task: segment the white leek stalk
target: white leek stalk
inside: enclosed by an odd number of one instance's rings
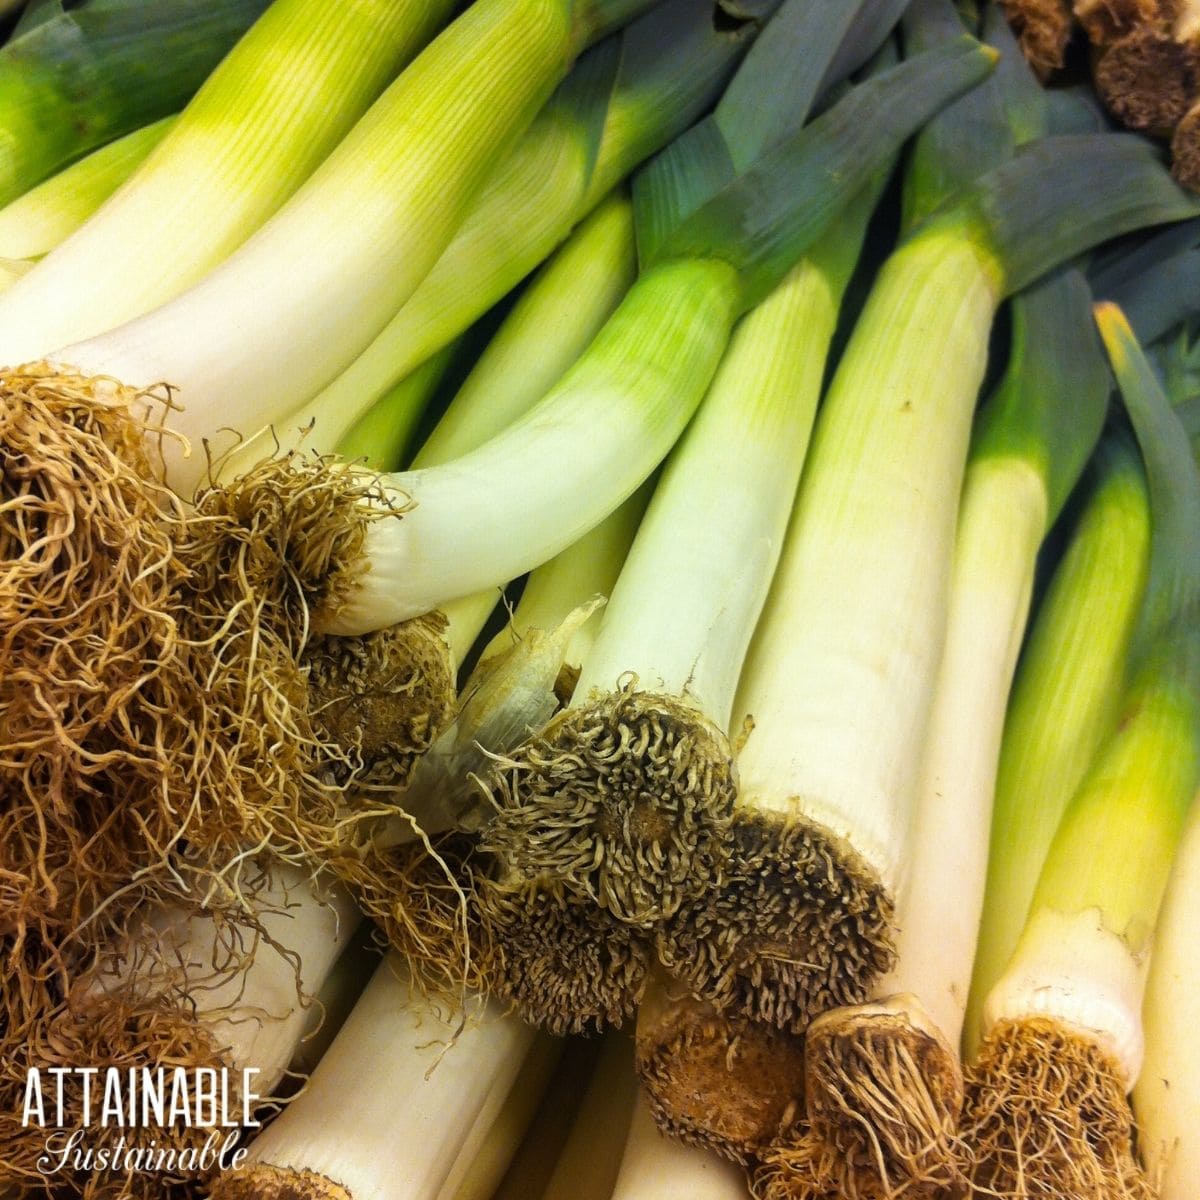
[[[617,1180],[610,1200],[748,1200],[749,1194],[745,1173],[734,1164],[697,1147],[685,1146],[664,1136],[658,1129],[645,1103],[639,1100],[635,1105]]]
[[[1200,513],[1200,482],[1190,445],[1120,312],[1113,305],[1099,305],[1096,316],[1146,460],[1154,523],[1150,576],[1134,651],[1135,670],[1121,702],[1117,727],[1097,752],[1051,843],[1021,939],[984,1005],[984,1041],[969,1074],[965,1132],[973,1151],[968,1169],[974,1187],[1013,1196],[1123,1197],[1153,1194],[1132,1156],[1132,1118],[1126,1098],[1141,1068],[1143,1041],[1140,1010],[1148,952],[1170,868],[1200,776],[1200,568],[1196,553]]]
[[[1200,1108],[1200,992],[1195,979],[1195,951],[1200,942],[1200,805],[1193,802],[1192,814],[1173,869],[1170,885],[1159,917],[1144,1002],[1145,1058],[1134,1092],[1134,1107],[1139,1129],[1139,1147],[1160,1200],[1187,1200],[1200,1193],[1200,1144],[1196,1136],[1196,1115]]]
[[[463,1014],[445,1014],[406,978],[403,966],[394,956],[384,959],[334,1042],[314,1071],[307,1088],[252,1142],[246,1167],[220,1177],[213,1189],[214,1200],[260,1196],[263,1188],[289,1186],[297,1196],[365,1200],[434,1200],[447,1181],[472,1130],[486,1127],[494,1120],[537,1034],[529,1027],[480,1000],[470,999]]]
[[[588,902],[597,907],[594,922],[648,929],[671,915],[720,869],[722,834],[734,787],[727,724],[741,662],[770,581],[802,466],[827,348],[874,194],[861,199],[816,256],[801,263],[739,326],[698,414],[665,468],[584,663],[571,704],[523,747],[507,753],[488,783],[499,812],[484,832],[483,845],[499,859],[485,902],[506,946],[506,969],[495,985],[539,1022],[577,1030],[592,1015],[580,1000],[599,986],[551,932],[551,895],[564,914]],[[638,975],[615,974],[628,995],[608,997],[602,1009],[610,1017],[637,1002]]]
[[[143,161],[173,126],[177,118],[172,116],[143,127],[95,151],[33,188],[0,210],[0,285],[6,286],[32,268],[36,260],[53,250],[92,215]]]
[[[957,231],[934,227],[893,254],[878,277],[825,400],[784,554],[744,672],[733,726],[750,730],[738,755],[740,783],[728,880],[709,928],[716,947],[702,991],[748,1015],[799,1029],[824,1008],[863,999],[863,988],[892,964],[892,925],[936,671],[941,654],[955,521],[974,402],[986,363],[988,333],[1003,287],[985,249]]]
[[[542,1034],[535,1041],[495,1118],[481,1138],[476,1137],[463,1146],[458,1163],[450,1173],[440,1193],[444,1200],[492,1200],[528,1132],[562,1056],[563,1042]]]
[[[167,137],[116,196],[0,300],[0,363],[14,364],[32,360],[143,315],[187,289],[234,250],[296,191],[396,74],[428,40],[452,9],[449,0],[331,5],[320,0],[276,0],[211,75],[186,108]]]
[[[632,1044],[626,1036],[610,1031],[606,1036],[597,1062],[588,1083],[568,1137],[560,1150],[554,1170],[541,1195],[541,1200],[611,1200],[620,1162],[621,1148],[626,1138],[636,1093]]]
[[[1089,289],[1073,271],[1023,293],[1013,301],[1014,347],[1005,381],[978,422],[960,504],[945,639],[920,769],[908,880],[897,901],[896,965],[874,986],[870,1003],[824,1012],[806,1030],[806,1102],[811,1129],[794,1169],[825,1177],[822,1187],[949,1187],[958,1181],[957,1129],[963,1089],[958,1052],[984,889],[993,792],[1007,700],[1029,609],[1039,546],[1099,437],[1111,386],[1091,317]]]
[[[559,1066],[544,1095],[526,1135],[491,1200],[525,1200],[529,1197],[540,1197],[553,1174],[559,1155],[570,1135],[604,1043],[599,1039],[565,1039]]]
[[[632,211],[628,198],[619,191],[602,203],[537,275],[505,319],[414,460],[413,469],[435,467],[476,449],[529,411],[570,368],[616,308],[636,276]],[[508,581],[497,577],[489,587],[446,606],[447,634],[453,660],[460,664],[495,606],[498,588]],[[323,401],[311,411],[318,424],[337,411]],[[559,621],[572,606],[557,611]],[[562,570],[551,575],[562,579]]]
[[[314,387],[339,372],[409,296],[449,241],[490,169],[534,115],[575,55],[612,20],[629,15],[616,1],[574,4],[563,0],[479,0],[433,41],[372,106],[287,204],[199,284],[144,317],[57,353],[56,361],[139,389],[168,379],[183,407],[170,412],[167,425],[197,446],[234,418],[249,432],[286,416]],[[170,438],[163,446],[169,482],[185,494],[206,471],[203,454],[184,457],[180,443]],[[270,280],[271,303],[261,303],[263,281]],[[296,246],[319,246],[323,252],[297,255]],[[267,345],[286,348],[286,353],[263,353]],[[319,318],[322,336],[311,336]]]

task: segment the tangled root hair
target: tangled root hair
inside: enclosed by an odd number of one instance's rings
[[[1000,1022],[985,1040],[976,1063],[968,1068],[963,1138],[974,1149],[970,1181],[976,1193],[1006,1200],[1028,1200],[1078,1196],[1096,1200],[1152,1200],[1153,1192],[1133,1153],[1133,1121],[1119,1067],[1092,1038],[1048,1018]]]
[[[522,747],[499,759],[488,789],[497,813],[483,833],[483,845],[504,864],[504,873],[529,881],[552,877],[574,892],[589,896],[621,922],[647,929],[675,911],[686,899],[719,881],[725,834],[736,788],[728,739],[692,706],[674,698],[639,692],[630,684],[581,706],[562,711]]]
[[[659,954],[668,972],[718,1009],[800,1033],[816,1015],[833,1007],[861,1002],[873,981],[887,971],[894,960],[892,927],[894,906],[884,886],[850,848],[821,827],[801,820],[786,821],[774,814],[738,810],[733,817],[724,883],[682,908],[658,933]]]

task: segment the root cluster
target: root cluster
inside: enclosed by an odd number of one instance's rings
[[[685,905],[659,934],[659,954],[670,973],[718,1008],[799,1033],[822,1011],[863,1000],[871,983],[890,968],[895,955],[892,943],[893,905],[884,888],[849,849],[815,825],[749,812],[736,812],[732,822],[724,885]]]
[[[527,880],[553,879],[604,908],[617,920],[646,930],[670,915],[688,898],[719,881],[725,832],[736,789],[728,740],[689,705],[673,698],[637,692],[632,685],[561,712],[537,735],[500,760],[489,784],[496,815],[483,832],[483,846],[501,862],[503,874]]]
[[[1084,1196],[1098,1200],[1152,1200],[1153,1191],[1137,1163],[1133,1151],[1133,1121],[1119,1069],[1095,1041],[1053,1020],[1041,1018],[999,1023],[985,1041],[976,1064],[968,1069],[962,1137],[973,1149],[971,1184],[977,1193],[1006,1200]]]

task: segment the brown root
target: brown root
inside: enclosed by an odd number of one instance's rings
[[[1044,79],[1064,65],[1065,50],[1071,38],[1074,22],[1068,0],[1002,0],[1005,14],[1025,58],[1040,78]]]
[[[658,1126],[669,1135],[743,1163],[763,1153],[774,1142],[789,1133],[803,1113],[803,1038],[764,1025],[717,1014],[710,1006],[684,996],[674,996],[663,987],[651,987],[639,1013],[634,1060],[645,1098]]]
[[[175,541],[185,514],[179,500],[160,482],[161,464],[154,450],[161,412],[171,404],[167,388],[143,392],[34,365],[0,375],[0,912],[0,934],[17,954],[27,937],[61,939],[91,919],[90,937],[100,941],[139,900],[154,874],[161,876],[195,797],[187,764],[193,714],[201,702],[182,626],[188,611],[180,593],[189,571]]]
[[[806,1035],[806,1104],[814,1150],[809,1163],[823,1187],[851,1200],[864,1195],[932,1197],[963,1184],[963,1148],[957,1135],[963,1097],[962,1071],[957,1056],[934,1030],[921,1028],[900,1005],[869,1005],[825,1014],[810,1026]]]
[[[486,986],[487,930],[479,920],[473,839],[451,834],[432,841],[421,840],[379,851],[368,846],[360,855],[343,854],[332,860],[331,870],[355,889],[360,910],[377,924],[386,944],[399,953],[409,968],[414,985],[423,993],[453,999],[467,990],[481,990]]]
[[[211,1200],[354,1200],[344,1187],[324,1176],[306,1169],[297,1170],[260,1163],[223,1173],[216,1180],[210,1192]]]
[[[1171,142],[1172,164],[1172,175],[1183,186],[1193,192],[1200,192],[1200,104],[1194,104],[1176,126]]]
[[[1031,1200],[1035,1198],[1086,1197],[1090,1200],[1152,1200],[1153,1191],[1138,1165],[1133,1152],[1133,1121],[1119,1067],[1091,1037],[1048,1018],[998,1023],[985,1040],[977,1062],[967,1070],[967,1095],[962,1126],[963,1138],[974,1150],[970,1181],[976,1193],[1005,1200]]]
[[[141,1170],[131,1166],[113,1170],[65,1169],[50,1177],[38,1171],[38,1160],[47,1153],[47,1138],[82,1127],[83,1102],[78,1074],[65,1076],[65,1121],[58,1125],[51,1095],[46,1096],[46,1113],[54,1123],[43,1128],[35,1123],[21,1127],[27,1070],[35,1066],[45,1075],[50,1068],[136,1068],[149,1066],[221,1069],[224,1061],[203,1027],[187,1010],[162,1000],[136,1002],[102,995],[77,995],[29,1023],[20,1053],[0,1061],[0,1173],[30,1195],[66,1195],[90,1200],[159,1200],[164,1197],[195,1195],[195,1188],[206,1176],[205,1172]],[[199,1153],[213,1131],[179,1124],[128,1131],[129,1146]],[[119,1130],[102,1130],[95,1119],[98,1101],[94,1093],[88,1144],[114,1146]]]
[[[490,951],[485,969],[490,989],[500,1000],[513,1004],[526,1020],[558,1036],[619,1025],[635,1010],[645,987],[652,954],[650,938],[635,928],[622,925],[587,898],[573,894],[556,881],[513,881],[502,885],[488,881],[481,886],[480,903]]]
[[[456,702],[455,676],[445,635],[446,619],[435,612],[362,637],[318,636],[305,649],[310,713],[325,739],[338,747],[342,754],[330,767],[356,788],[396,790],[407,785],[417,762],[452,718]]]
[[[1141,131],[1159,132],[1172,130],[1186,114],[1194,92],[1198,63],[1195,49],[1176,41],[1169,30],[1143,27],[1133,31],[1111,45],[1097,63],[1094,75],[1097,90],[1109,111],[1127,127]]]
[[[1093,46],[1107,47],[1138,28],[1157,26],[1171,16],[1162,0],[1074,0],[1074,13]]]
[[[668,972],[718,1008],[800,1034],[816,1015],[831,1008],[862,1002],[872,982],[890,968],[895,957],[892,941],[893,904],[884,887],[849,847],[815,824],[742,809],[733,816],[725,882],[686,906],[658,933],[659,954]]]
[[[528,881],[550,877],[593,900],[621,922],[646,928],[674,912],[685,900],[718,881],[724,837],[735,788],[728,740],[692,707],[674,698],[637,692],[630,686],[559,714],[522,747],[498,760],[488,788],[497,813],[484,832],[483,845],[503,863],[503,873]]]

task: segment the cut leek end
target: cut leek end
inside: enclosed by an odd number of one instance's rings
[[[914,994],[900,994],[878,1002],[830,1010],[816,1019],[806,1032],[806,1101],[812,1145],[802,1149],[808,1175],[822,1182],[822,1193],[854,1195],[913,1191],[922,1196],[961,1186],[964,1178],[958,1124],[963,1102],[963,1077],[959,1057]]]
[[[1136,346],[1136,338],[1124,313],[1116,303],[1109,301],[1100,301],[1093,306],[1093,313],[1115,372],[1129,372],[1133,366],[1130,354],[1132,347]]]
[[[513,880],[480,884],[480,906],[490,948],[486,971],[492,993],[515,1006],[526,1020],[558,1036],[620,1025],[637,1008],[646,984],[652,953],[649,939],[639,931],[619,924],[587,898],[575,895],[554,882]]]
[[[733,815],[723,885],[684,907],[659,933],[659,953],[668,971],[718,1008],[799,1033],[816,1015],[834,1006],[861,1002],[873,981],[889,969],[893,961],[893,900],[875,874],[844,841],[816,824],[775,813],[741,809]]]
[[[295,1170],[264,1163],[258,1163],[223,1174],[214,1182],[210,1195],[212,1200],[353,1200],[351,1193],[341,1185],[325,1176],[306,1169]]]
[[[803,1079],[803,1039],[768,1026],[720,1016],[710,1005],[655,987],[639,1013],[634,1061],[649,1109],[660,1129],[674,1137],[744,1164],[793,1128],[802,1111]]]
[[[344,749],[349,761],[331,764],[334,773],[358,789],[406,787],[418,762],[453,717],[457,702],[455,673],[446,632],[446,619],[436,612],[358,638],[317,637],[305,647],[310,712],[327,740]]]
[[[1089,1033],[1050,1017],[1031,1017],[997,1024],[984,1040],[978,1059],[968,1070],[962,1135],[973,1150],[970,1172],[972,1185],[980,1194],[1010,1197],[1055,1196],[1093,1200],[1151,1200],[1154,1194],[1134,1156],[1132,1118],[1120,1065]]]
[[[685,700],[637,691],[630,685],[559,713],[538,736],[503,759],[493,776],[490,791],[497,812],[484,834],[483,844],[511,872],[523,878],[546,876],[593,900],[619,922],[646,929],[673,915],[685,901],[717,882],[734,789],[731,751],[726,736]]]
[[[1042,80],[1064,65],[1066,48],[1072,37],[1074,24],[1069,7],[1054,0],[1005,0],[1004,9],[1026,60]]]
[[[295,616],[305,619],[336,615],[357,596],[357,580],[368,564],[367,542],[371,525],[379,519],[399,517],[407,508],[407,499],[389,494],[373,473],[346,467],[333,458],[290,451],[263,459],[239,476],[208,487],[202,484],[194,500],[201,515],[222,516],[254,555],[253,567],[261,577],[250,579],[266,594],[285,587],[305,609]],[[356,635],[374,631],[392,622],[377,622],[364,628],[339,629],[332,619],[325,622],[321,632]],[[230,546],[218,540],[209,553],[219,556],[230,553]],[[209,476],[216,476],[219,466],[214,464]]]

